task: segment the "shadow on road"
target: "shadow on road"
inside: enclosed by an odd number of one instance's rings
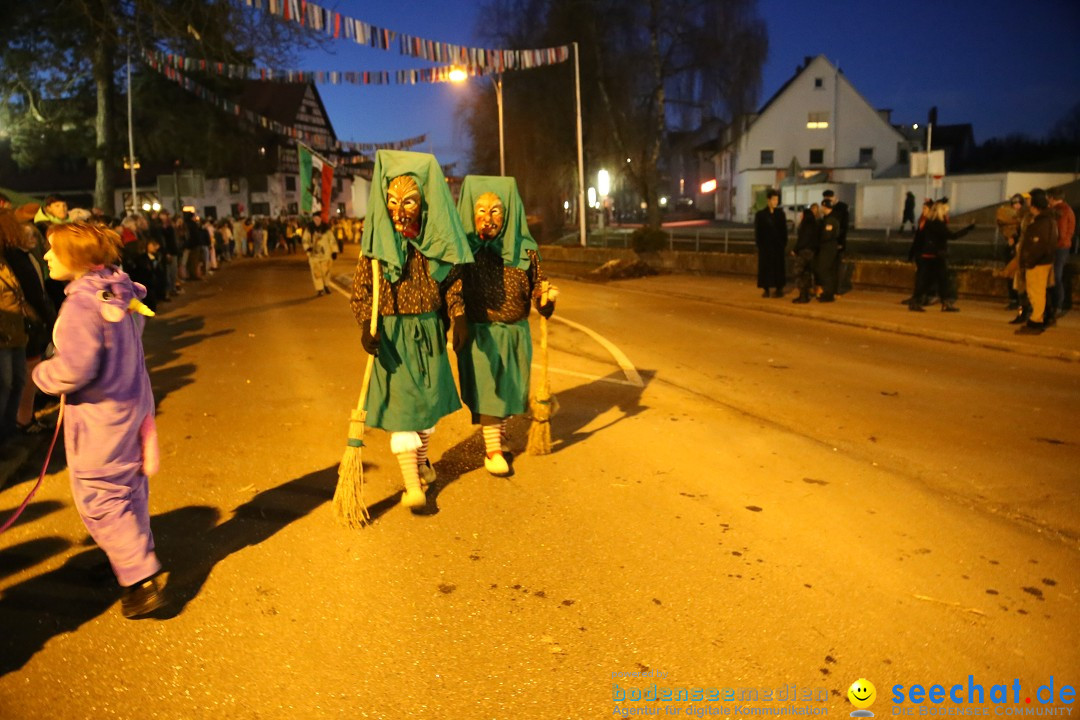
[[[583,384],[557,394],[560,409],[551,421],[552,441],[552,452],[557,453],[647,409],[640,402],[642,393],[656,373],[649,371],[640,371],[643,387],[634,387],[623,383],[624,375],[617,370],[606,378]],[[477,430],[446,451],[434,464],[438,476],[427,492],[427,505],[412,511],[418,515],[436,515],[439,511],[437,499],[442,490],[466,474],[483,467],[485,450],[481,430]],[[524,452],[531,420],[526,416],[516,416],[508,423],[508,434],[512,451],[518,455]],[[598,417],[613,408],[619,410],[620,414],[601,426],[583,430]]]
[[[236,508],[229,520],[218,524],[219,510],[208,506],[188,506],[153,517],[152,526],[159,556],[170,577],[167,591],[168,603],[155,617],[162,619],[175,618],[200,591],[214,566],[234,553],[263,542],[294,521],[305,516],[332,498],[337,476],[336,464],[255,494],[251,500]],[[51,638],[72,631],[108,610],[120,596],[120,590],[102,564],[104,554],[95,546],[69,557],[60,568],[27,579],[0,592],[0,624],[5,630],[0,636],[0,676],[23,667]],[[0,573],[13,573],[41,562],[66,550],[68,541],[57,537],[20,544],[16,557],[0,567]],[[42,507],[37,516],[54,508]]]
[[[169,394],[194,382],[194,376],[197,366],[191,362],[167,367],[179,358],[181,350],[209,339],[234,333],[233,329],[225,329],[210,333],[199,332],[204,328],[205,320],[201,315],[167,315],[153,320],[147,324],[143,343],[147,350],[146,361],[159,416],[162,402]]]

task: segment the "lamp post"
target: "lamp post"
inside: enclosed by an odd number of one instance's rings
[[[597,175],[597,191],[600,209],[598,227],[601,231],[604,229],[604,225],[606,209],[606,200],[610,191],[610,173],[605,169],[601,169]]]
[[[135,156],[134,147],[132,113],[131,57],[129,52],[127,58],[126,78],[127,88],[127,102],[129,159],[131,182],[131,210],[132,214],[138,213],[138,208],[136,178],[136,169],[137,165]]]
[[[578,174],[579,242],[582,247],[586,246],[586,215],[587,211],[583,151],[579,50],[578,42],[573,42],[574,62],[576,125],[577,159]],[[505,175],[503,114],[502,77],[501,72],[494,79],[498,109],[500,160],[500,175]],[[465,81],[469,76],[464,68],[453,68],[448,75],[449,81],[459,84]]]

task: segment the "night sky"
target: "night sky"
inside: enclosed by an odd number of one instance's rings
[[[1080,3],[1076,0],[1044,0],[1033,4],[995,0],[876,2],[857,0],[812,3],[799,0],[759,0],[759,13],[768,24],[770,50],[764,70],[759,106],[790,78],[805,56],[823,54],[839,65],[854,86],[877,108],[892,108],[893,123],[925,123],[928,109],[937,104],[940,124],[972,123],[977,142],[1015,132],[1041,138],[1080,98]],[[321,91],[339,138],[364,142],[390,141],[427,133],[430,143],[420,149],[435,153],[443,162],[464,160],[468,141],[454,113],[462,88],[453,85],[379,86],[321,86]],[[325,5],[373,24],[430,39],[460,44],[476,44],[477,1],[447,0],[394,3],[365,0],[326,0]],[[302,55],[298,64],[305,69],[376,70],[429,66],[421,61],[339,40]],[[573,93],[569,70],[567,93]],[[475,77],[471,83],[489,82]]]

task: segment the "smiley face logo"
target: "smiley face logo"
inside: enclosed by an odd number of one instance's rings
[[[870,707],[876,699],[876,688],[872,683],[864,678],[859,678],[849,687],[848,694],[849,700],[854,707],[861,709],[865,709]]]

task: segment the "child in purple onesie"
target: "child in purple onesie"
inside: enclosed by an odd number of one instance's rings
[[[74,502],[89,533],[105,552],[121,587],[125,588],[120,607],[125,618],[145,616],[163,604],[161,566],[155,554],[148,505],[148,475],[155,473],[158,459],[153,399],[141,339],[144,320],[140,301],[147,291],[115,266],[119,259],[119,236],[103,227],[80,222],[50,227],[48,238],[52,246],[45,256],[51,278],[70,281],[53,333],[56,354],[33,370],[33,380],[44,393],[66,396],[64,436]]]

